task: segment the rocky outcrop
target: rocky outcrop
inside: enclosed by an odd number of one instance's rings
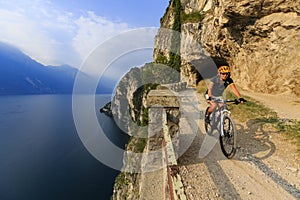
[[[134,101],[134,95],[138,89],[142,86],[141,71],[139,68],[132,68],[122,79],[119,83],[116,89],[114,98],[113,99],[111,103],[111,113],[119,127],[126,133],[130,134],[131,135],[130,127],[131,127],[130,123],[133,121],[137,121],[137,116],[136,112],[133,111],[138,110],[142,110],[140,102],[139,104],[135,104]]]
[[[192,14],[199,13],[203,15],[198,21],[192,18],[181,22],[181,33],[190,37],[201,45],[207,54],[217,62],[221,60],[225,61],[231,65],[233,69],[232,75],[238,84],[245,89],[260,92],[276,94],[281,93],[300,96],[300,90],[298,89],[300,85],[300,60],[300,2],[295,0],[291,1],[285,0],[243,0],[239,1],[227,0],[181,0],[182,11],[181,15],[193,16]],[[184,57],[181,70],[182,77],[185,77],[191,85],[196,83],[202,77],[196,72],[202,62],[196,62],[202,59],[200,54],[193,48],[184,48],[189,46],[190,40],[181,40],[181,53]],[[172,0],[168,9],[161,21],[162,28],[171,28],[174,23],[174,10],[171,5],[176,0]],[[156,38],[156,45],[163,43],[167,44],[170,40],[164,36],[162,37],[158,34]],[[155,60],[162,55],[162,52],[156,49],[154,53]],[[168,53],[163,54],[167,57]]]
[[[145,105],[147,93],[152,89],[156,88],[158,85],[167,84],[165,87],[172,87],[176,90],[186,87],[184,83],[173,86],[168,84],[180,81],[179,80],[179,73],[171,68],[160,64],[154,63],[147,63],[143,67],[137,68],[139,67],[132,68],[120,81],[116,89],[115,94],[110,106],[111,114],[114,118],[119,127],[126,133],[132,136],[140,126],[147,125],[148,121],[148,112]],[[102,111],[106,109],[103,107]]]

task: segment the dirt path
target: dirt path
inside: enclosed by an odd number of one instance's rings
[[[280,118],[296,119],[300,121],[300,98],[294,97],[290,97],[292,96],[281,94],[283,95],[275,95],[259,93],[255,93],[248,91],[242,91],[241,89],[241,93],[254,99],[277,112]]]
[[[279,134],[275,131],[265,127],[260,124],[249,122],[242,124],[237,121],[238,137],[238,141],[239,147],[236,156],[230,160],[226,159],[221,152],[219,144],[216,138],[208,136],[204,134],[203,119],[199,119],[200,130],[189,149],[179,158],[178,162],[185,189],[188,199],[192,200],[205,199],[262,199],[276,199],[280,200],[287,199],[300,199],[300,162],[299,158],[296,154],[296,147],[288,142]],[[211,144],[217,143],[207,156],[199,157],[199,150],[207,141]],[[206,102],[199,105],[203,111],[206,106]],[[281,117],[285,114],[282,109]],[[291,119],[295,117],[285,116]],[[298,101],[294,104],[298,106]],[[276,102],[272,97],[273,103]]]

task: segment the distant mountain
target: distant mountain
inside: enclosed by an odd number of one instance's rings
[[[78,72],[80,72],[77,69],[67,65],[59,66],[45,66],[39,63],[32,59],[28,56],[23,53],[17,48],[7,44],[0,42],[0,95],[32,94],[71,94],[73,90],[74,81]],[[107,93],[112,91],[106,87],[106,84],[102,84],[102,89],[97,91],[98,94],[103,92]]]

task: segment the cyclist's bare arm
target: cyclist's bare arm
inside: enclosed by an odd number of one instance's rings
[[[208,87],[208,94],[207,92],[208,96],[208,97],[212,97],[212,93],[213,83],[210,83]]]
[[[230,87],[233,93],[237,96],[241,103],[243,103],[247,100],[244,100],[241,96],[241,95],[236,87],[236,86],[233,82],[231,85],[230,83]]]

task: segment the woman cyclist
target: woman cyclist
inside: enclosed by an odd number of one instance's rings
[[[209,117],[212,112],[216,109],[217,105],[213,100],[214,98],[218,98],[222,97],[224,90],[229,86],[232,91],[237,97],[238,98],[240,103],[243,103],[247,101],[243,98],[241,96],[233,81],[230,77],[230,73],[231,71],[229,66],[225,65],[226,66],[220,66],[218,69],[218,75],[214,76],[210,81],[210,83],[206,92],[206,98],[210,104],[210,109],[209,107],[206,117],[205,115],[205,120],[208,124],[209,122]]]

